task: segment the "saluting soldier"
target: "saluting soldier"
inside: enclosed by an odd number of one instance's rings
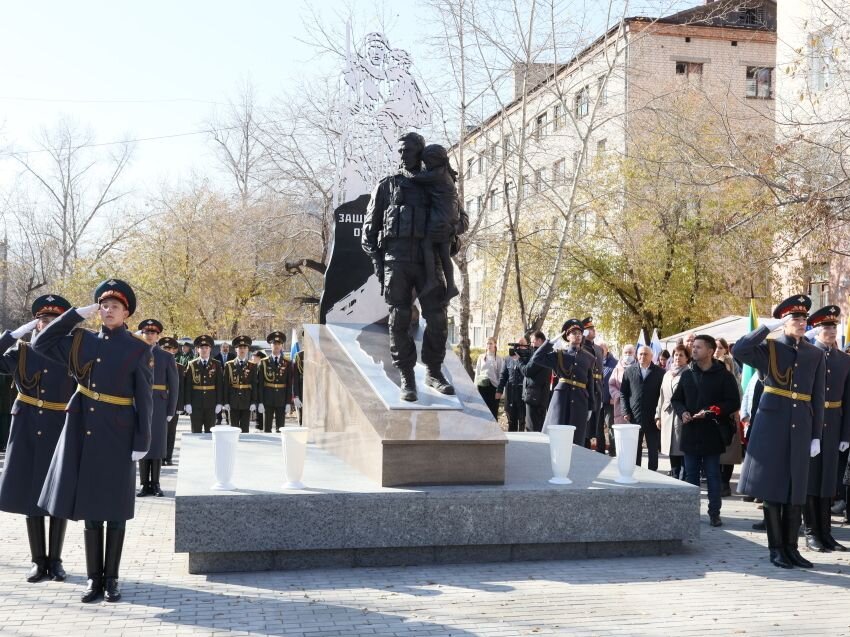
[[[809,549],[820,552],[847,551],[846,547],[836,542],[831,532],[831,504],[836,490],[835,477],[839,470],[839,454],[850,447],[850,356],[836,347],[840,310],[838,306],[832,305],[820,309],[810,315],[808,324],[818,331],[814,345],[824,353],[826,370],[824,416],[820,445],[821,453],[811,459],[809,467],[808,492],[804,513],[806,544]]]
[[[824,419],[825,391],[825,363],[823,351],[807,342],[804,337],[811,300],[806,294],[785,299],[774,310],[772,317],[783,320],[783,333],[775,339],[766,339],[771,329],[762,326],[738,340],[735,346],[735,357],[764,374],[764,388],[756,414],[759,426],[752,428],[738,486],[739,493],[763,500],[763,509],[771,563],[780,568],[804,567],[809,569],[813,565],[799,554],[798,547],[802,505],[806,502],[810,458],[820,453],[820,436]]]
[[[591,354],[596,361],[593,372],[595,395],[595,400],[591,407],[591,413],[584,443],[585,447],[590,448],[591,438],[596,438],[597,444],[596,450],[605,454],[605,444],[603,414],[602,408],[603,392],[602,384],[603,380],[604,356],[602,349],[594,343],[596,332],[592,317],[588,316],[582,322],[584,339],[583,348]]]
[[[75,520],[85,520],[84,540],[88,580],[87,587],[81,599],[85,603],[96,601],[103,595],[108,602],[118,601],[121,596],[118,584],[119,568],[125,534],[126,521],[134,517],[135,495],[135,463],[148,453],[151,435],[153,364],[152,348],[127,330],[125,321],[136,309],[136,299],[132,289],[125,281],[110,279],[100,284],[94,293],[95,305],[67,311],[45,328],[33,341],[33,350],[67,365],[79,384],[68,405],[66,421],[46,477],[38,504],[53,515]],[[103,324],[97,333],[76,325],[97,312]],[[106,524],[105,554],[103,530],[104,520]]]
[[[285,358],[282,349],[287,337],[282,331],[274,331],[268,335],[266,339],[271,345],[272,350],[271,355],[261,362],[258,372],[258,390],[259,410],[264,416],[264,432],[271,432],[273,420],[275,425],[275,431],[279,431],[284,425],[285,416],[290,406],[291,400],[291,362]]]
[[[230,360],[225,364],[224,381],[224,409],[229,411],[231,418],[231,425],[240,427],[242,433],[248,433],[251,413],[256,410],[257,396],[257,367],[247,358],[252,339],[244,335],[233,338],[232,345],[236,351],[236,358]]]
[[[215,416],[221,412],[223,403],[223,372],[221,364],[210,356],[214,341],[210,335],[201,335],[195,339],[194,344],[200,356],[194,359],[188,364],[184,377],[184,394],[183,398],[184,410],[190,416],[192,433],[210,432],[215,423]]]
[[[17,398],[11,410],[13,416],[4,469],[0,477],[0,510],[25,515],[32,560],[32,566],[27,576],[27,582],[37,582],[49,576],[53,581],[63,581],[66,576],[62,563],[61,555],[67,522],[64,518],[51,516],[48,543],[45,538],[45,510],[38,505],[41,489],[65,421],[65,408],[75,389],[75,383],[65,367],[35,352],[28,343],[16,340],[34,332],[39,333],[55,318],[69,309],[72,305],[59,295],[48,294],[37,298],[32,305],[32,313],[35,319],[12,332],[5,331],[0,338],[0,371],[13,377],[18,390]]]
[[[573,444],[584,445],[589,412],[596,399],[593,372],[595,365],[595,357],[582,347],[583,333],[583,323],[577,319],[571,318],[564,323],[560,334],[542,345],[533,353],[529,364],[536,364],[553,370],[558,377],[558,381],[552,396],[544,423],[543,432],[550,425],[572,425],[576,427]],[[564,338],[568,345],[566,349],[554,350],[554,345]]]
[[[172,418],[176,419],[176,406],[178,401],[180,388],[177,367],[173,356],[157,345],[163,325],[157,319],[146,319],[137,325],[144,339],[152,348],[154,361],[153,398],[153,408],[151,428],[151,444],[147,455],[139,461],[139,471],[141,487],[137,494],[138,498],[152,494],[160,498],[164,495],[160,486],[160,476],[162,463],[167,454],[168,423]]]
[[[169,466],[173,464],[173,452],[175,444],[177,427],[179,418],[177,412],[184,394],[184,383],[185,367],[179,363],[176,359],[179,347],[177,340],[171,337],[165,337],[159,338],[159,346],[165,351],[174,356],[178,380],[178,388],[173,412],[169,416],[167,430],[166,451],[166,455],[163,461],[163,465]]]

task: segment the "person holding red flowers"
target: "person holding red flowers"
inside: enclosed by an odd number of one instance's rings
[[[671,401],[672,407],[683,423],[680,446],[684,456],[685,480],[698,487],[700,483],[700,469],[704,470],[707,478],[708,510],[711,526],[718,527],[722,525],[720,517],[722,484],[720,468],[720,456],[731,441],[736,426],[732,416],[740,407],[740,397],[735,377],[722,362],[715,359],[716,341],[709,335],[697,335],[694,339],[691,353],[692,361],[682,375]]]

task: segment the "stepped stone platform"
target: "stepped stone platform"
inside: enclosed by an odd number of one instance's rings
[[[188,553],[190,573],[316,568],[632,556],[675,552],[685,542],[699,537],[699,489],[646,469],[637,468],[638,485],[615,484],[616,460],[575,446],[569,485],[551,485],[548,437],[538,433],[509,433],[507,440],[504,484],[400,487],[385,487],[316,444],[308,444],[303,490],[287,491],[279,487],[284,482],[280,436],[265,434],[241,434],[233,491],[213,491],[213,446],[209,434],[184,434],[177,481],[175,515],[175,551]]]

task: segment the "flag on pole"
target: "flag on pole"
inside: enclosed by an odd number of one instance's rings
[[[643,331],[643,327],[640,332],[638,340],[636,344],[636,354],[639,349],[639,348],[647,344],[644,329]]]
[[[653,353],[653,362],[658,363],[660,355],[662,351],[662,346],[658,332],[657,328],[654,328],[650,342],[650,347]]]
[[[745,391],[751,379],[755,372],[754,368],[748,365],[744,365],[742,370],[741,381],[742,391]],[[756,312],[755,299],[750,299],[749,317],[748,332],[754,331],[757,327],[757,316]]]
[[[296,356],[301,350],[296,329],[293,327],[291,340],[290,359],[294,361]]]
[[[850,344],[850,319],[845,322],[844,330],[842,332],[843,343],[842,344],[842,350]]]

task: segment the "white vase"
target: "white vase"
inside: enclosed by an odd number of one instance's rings
[[[241,428],[224,425],[218,425],[211,428],[213,443],[215,482],[210,489],[217,490],[234,490],[233,477],[235,470],[238,443]]]
[[[303,474],[309,430],[307,427],[285,427],[280,430],[284,463],[284,470],[286,482],[281,488],[288,489],[301,489],[305,487],[301,481]]]
[[[574,434],[576,427],[569,425],[549,425],[547,428],[549,439],[551,466],[554,477],[549,480],[549,483],[556,484],[570,484],[573,482],[567,477],[570,469]]]
[[[632,484],[639,483],[637,479],[633,477],[636,465],[636,459],[640,429],[640,425],[632,424],[619,424],[613,425],[617,454],[617,463],[619,475],[615,478],[615,482],[622,484]]]

